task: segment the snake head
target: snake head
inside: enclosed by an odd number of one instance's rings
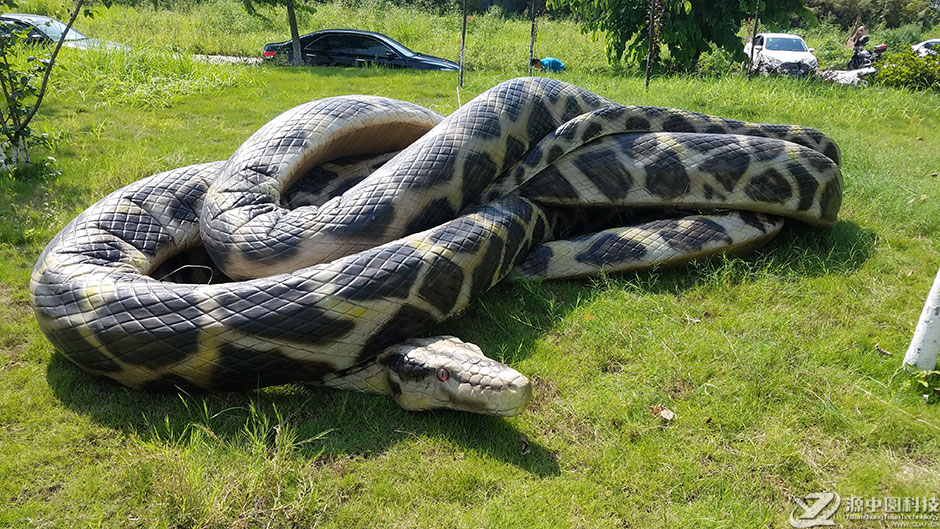
[[[387,379],[392,395],[401,407],[413,411],[419,411],[441,408],[500,416],[511,416],[520,413],[532,398],[532,388],[528,379],[510,367],[486,357],[478,347],[450,336],[440,336],[430,338],[414,339],[386,349],[378,359],[386,368]]]

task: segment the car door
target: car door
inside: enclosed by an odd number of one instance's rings
[[[313,39],[303,50],[304,61],[308,64],[316,66],[351,66],[354,60],[348,55],[352,45],[348,40],[345,35],[327,34]]]
[[[362,66],[371,64],[392,67],[404,67],[404,62],[400,56],[391,48],[379,40],[373,37],[364,35],[357,38],[357,65]]]

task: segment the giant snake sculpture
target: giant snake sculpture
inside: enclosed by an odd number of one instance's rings
[[[674,109],[620,105],[572,85],[542,77],[510,80],[490,89],[445,118],[417,105],[379,97],[345,96],[314,101],[289,110],[258,130],[226,161],[184,167],[148,177],[111,193],[74,219],[49,244],[34,267],[30,286],[35,313],[45,335],[64,356],[85,370],[142,390],[243,390],[295,381],[392,395],[403,408],[418,410],[442,407],[498,415],[518,414],[532,396],[529,380],[509,367],[485,357],[478,347],[451,337],[416,338],[436,323],[454,315],[504,277],[555,278],[638,269],[756,245],[779,233],[785,216],[817,227],[832,224],[841,205],[842,185],[837,145],[818,131],[797,126],[753,124]]]

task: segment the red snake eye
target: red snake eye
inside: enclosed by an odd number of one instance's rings
[[[446,382],[450,377],[450,372],[445,368],[441,368],[437,370],[436,375],[437,379],[442,382]]]

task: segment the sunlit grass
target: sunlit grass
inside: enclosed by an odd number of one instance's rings
[[[538,396],[519,418],[499,419],[456,413],[409,414],[386,398],[295,386],[224,395],[148,395],[89,377],[55,353],[34,322],[27,289],[29,271],[45,244],[77,213],[110,191],[147,175],[191,163],[225,159],[259,126],[289,107],[316,98],[347,93],[377,94],[413,101],[444,113],[518,71],[472,71],[459,93],[453,73],[315,68],[202,67],[171,55],[140,55],[139,66],[119,57],[67,57],[63,65],[88,71],[63,73],[93,87],[53,91],[36,126],[59,138],[52,151],[62,175],[0,184],[0,527],[228,528],[235,527],[784,527],[795,496],[828,489],[846,496],[930,496],[940,489],[940,411],[906,388],[897,370],[938,262],[940,201],[937,190],[940,102],[936,95],[885,89],[858,89],[781,79],[656,77],[647,92],[641,79],[574,70],[559,77],[624,103],[672,106],[754,121],[796,123],[820,128],[837,139],[844,153],[845,200],[838,224],[822,231],[791,224],[775,242],[746,256],[717,258],[676,268],[574,281],[502,283],[436,331],[460,335],[534,379]],[[145,86],[166,72],[205,77],[191,93],[177,86],[148,104],[108,91],[107,79]],[[675,420],[666,424],[648,409],[659,403],[676,412]],[[532,447],[523,455],[522,434]]]

